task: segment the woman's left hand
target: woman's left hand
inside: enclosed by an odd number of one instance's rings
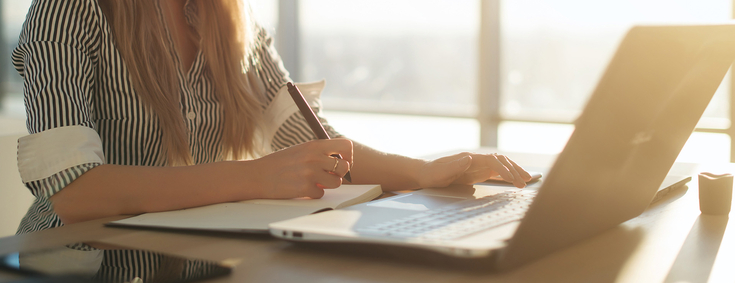
[[[472,184],[484,181],[493,176],[499,175],[505,180],[519,188],[525,187],[526,183],[531,180],[531,175],[520,166],[506,156],[499,154],[475,154],[464,152],[458,154],[444,157],[428,162],[421,167],[418,173],[419,186],[423,188],[434,187],[442,187],[454,184]]]

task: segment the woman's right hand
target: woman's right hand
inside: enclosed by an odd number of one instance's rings
[[[324,189],[338,188],[342,183],[342,178],[352,166],[353,158],[353,143],[347,139],[332,139],[330,140],[316,140],[293,146],[273,153],[250,162],[255,165],[257,176],[247,175],[252,178],[259,179],[259,184],[266,185],[262,189],[265,198],[282,199],[301,197],[320,198],[324,195]],[[338,159],[330,155],[339,154],[345,159]]]
[[[254,160],[246,161],[230,161],[207,163],[190,166],[163,166],[159,167],[104,164],[90,170],[50,198],[54,206],[54,210],[64,223],[68,224],[116,215],[133,214],[174,210],[219,203],[261,198],[284,199],[302,197],[321,198],[325,188],[335,188],[341,185],[341,178],[352,164],[353,152],[352,142],[345,139],[313,141],[291,147]],[[341,154],[345,160],[335,160],[331,154]]]

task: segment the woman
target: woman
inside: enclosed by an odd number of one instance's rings
[[[19,139],[18,157],[21,177],[37,198],[19,228],[19,234],[107,216],[169,210],[256,198],[322,197],[325,189],[337,188],[345,181],[341,178],[350,169],[353,183],[379,183],[386,191],[474,183],[498,174],[518,187],[523,187],[530,177],[526,171],[503,155],[481,155],[465,153],[428,161],[383,153],[347,139],[315,140],[302,116],[296,112],[277,120],[275,114],[284,109],[285,84],[290,80],[267,34],[253,22],[244,4],[237,0],[64,0],[35,0],[31,8],[12,59],[23,80],[30,135]],[[341,136],[322,119],[324,126],[334,138]],[[341,154],[345,160],[334,159],[331,154]]]

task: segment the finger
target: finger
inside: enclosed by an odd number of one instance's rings
[[[503,165],[506,169],[511,174],[513,178],[512,181],[515,186],[519,188],[521,188],[525,187],[526,183],[525,182],[516,169],[507,157],[503,155],[495,155],[497,160],[503,164]]]
[[[518,172],[522,178],[525,182],[528,182],[533,178],[530,173],[520,166],[514,161],[512,159],[508,158],[508,160]]]
[[[481,154],[473,156],[475,160],[479,160],[478,166],[472,166],[476,169],[470,171],[475,172],[479,171],[488,173],[488,178],[495,175],[499,175],[504,180],[511,182],[514,180],[513,176],[498,159],[496,154]]]
[[[341,177],[331,173],[325,172],[318,174],[316,180],[316,184],[320,186],[325,189],[331,189],[339,187],[342,183],[342,179]]]
[[[324,193],[324,188],[318,184],[313,184],[315,185],[309,185],[309,187],[305,190],[304,191],[303,195],[310,198],[315,199],[319,199],[323,197]]]
[[[327,156],[325,163],[324,161],[324,166],[323,168],[325,172],[332,173],[338,170],[339,164],[340,159],[336,157],[331,156]]]
[[[340,177],[343,177],[350,171],[351,165],[348,161],[342,160],[338,160],[338,164],[337,165],[336,170],[332,171],[332,173]]]
[[[331,155],[338,154],[345,160],[352,164],[353,160],[353,144],[351,140],[347,139],[331,139],[329,140],[319,140],[320,148],[322,153],[326,155]]]
[[[314,199],[319,199],[324,195],[324,191],[325,187],[320,185],[316,181],[316,174],[310,173],[302,174],[300,178],[302,180],[292,188],[296,190],[296,197],[308,197]]]
[[[497,154],[492,154],[488,155],[482,155],[487,163],[486,162],[485,166],[499,175],[504,180],[510,182],[514,182],[514,177],[512,173],[508,169],[499,159]]]
[[[337,187],[338,185],[335,186],[335,180],[331,180],[325,176],[330,176],[334,179],[340,179],[336,176],[326,172],[320,168],[320,163],[314,163],[314,164],[303,166],[298,174],[295,174],[298,180],[297,185],[293,187],[297,192],[297,196],[304,196],[316,199],[321,198],[324,194],[324,189],[327,189]],[[337,184],[340,180],[336,180]]]
[[[345,160],[330,156],[326,162],[325,160],[325,164],[329,164],[330,165],[325,165],[324,170],[326,172],[333,174],[337,176],[342,177],[349,171],[350,166],[349,162],[345,161]]]

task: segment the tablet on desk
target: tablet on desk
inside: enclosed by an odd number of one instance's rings
[[[0,256],[0,269],[8,270],[31,276],[32,282],[78,282],[187,282],[227,275],[232,270],[228,263],[186,258],[153,251],[140,250],[94,242],[73,244],[39,251],[13,253]]]

